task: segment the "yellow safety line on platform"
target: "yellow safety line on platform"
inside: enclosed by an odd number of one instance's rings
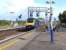
[[[15,44],[18,40],[10,42],[6,45],[0,46],[0,50],[4,50],[6,48],[11,46]]]

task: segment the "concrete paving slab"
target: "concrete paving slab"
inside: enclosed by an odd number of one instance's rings
[[[31,32],[27,32],[30,33],[24,36],[21,36],[16,39],[17,41],[19,39],[19,41],[14,45],[6,48],[3,50],[21,50],[19,49],[24,48],[24,46],[28,44],[32,39],[40,34],[41,33]],[[25,38],[25,40],[20,39],[19,38]]]
[[[38,37],[32,40],[31,43],[27,44],[24,48],[21,48],[21,50],[63,50],[62,46],[60,45],[62,44],[56,43],[52,43],[49,41],[48,34],[46,33],[41,33]]]

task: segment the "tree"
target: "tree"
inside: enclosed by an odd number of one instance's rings
[[[66,23],[66,11],[65,11],[61,14],[60,12],[59,16],[58,16],[61,23]]]
[[[58,17],[61,23],[62,23],[62,19],[63,19],[61,12]]]
[[[22,15],[21,13],[18,17],[18,21],[21,21]]]

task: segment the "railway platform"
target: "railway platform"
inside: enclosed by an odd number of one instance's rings
[[[63,49],[60,43],[58,43],[58,39],[54,41],[56,42],[52,43],[50,41],[50,37],[48,33],[44,32],[40,32],[40,35],[36,37],[29,43],[23,48],[19,49],[22,50],[63,50]]]

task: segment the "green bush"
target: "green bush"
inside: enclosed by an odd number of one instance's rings
[[[26,22],[24,21],[18,21],[18,25],[25,25]]]
[[[10,21],[4,20],[0,20],[0,26],[10,25]]]

